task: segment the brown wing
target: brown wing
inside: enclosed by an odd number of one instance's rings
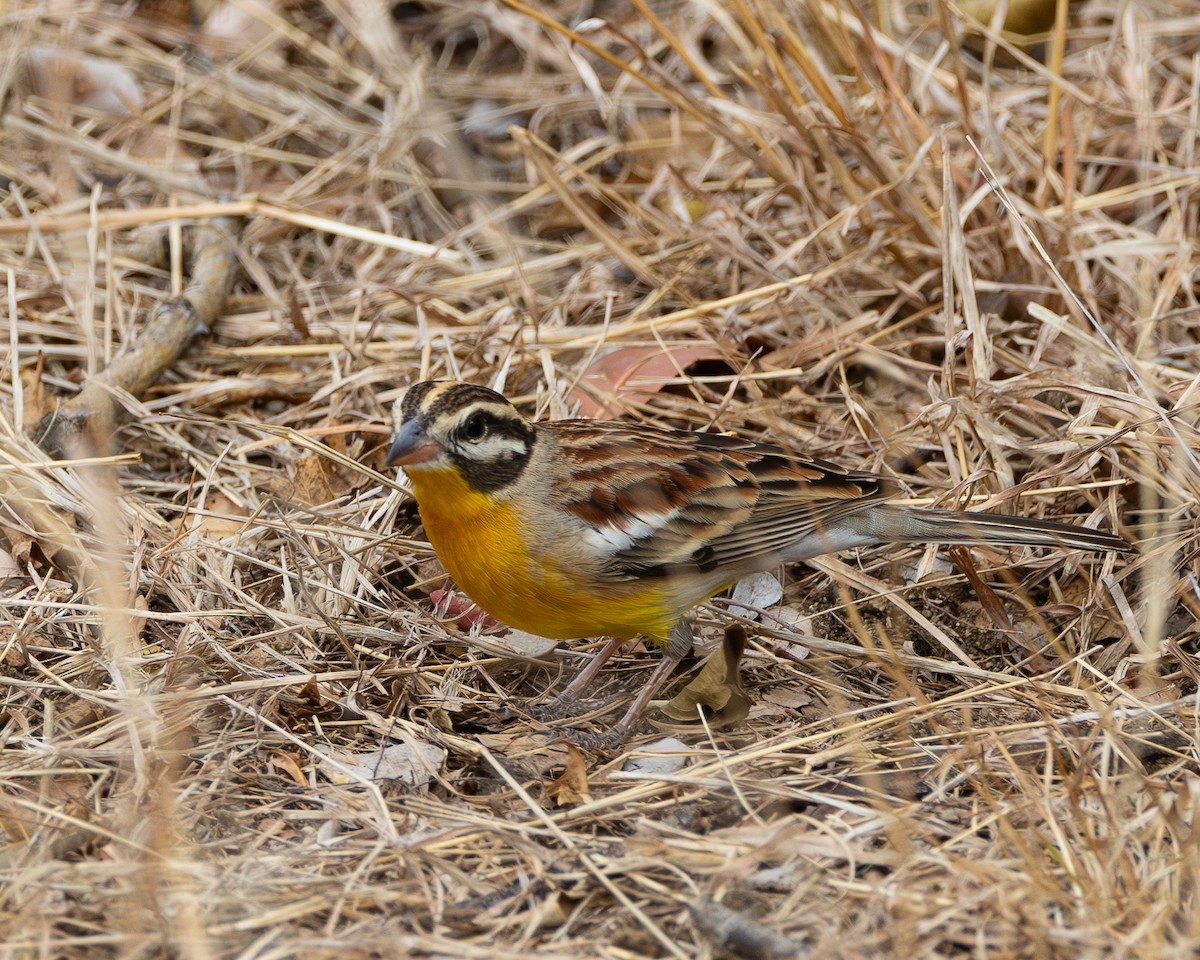
[[[605,570],[618,579],[729,569],[732,577],[785,549],[790,544],[819,533],[823,525],[885,499],[881,477],[844,469],[828,462],[793,454],[776,445],[711,434],[668,431],[646,426],[579,420],[539,425],[555,433],[571,465],[570,478],[560,487],[560,506],[584,524],[584,537],[610,554]]]

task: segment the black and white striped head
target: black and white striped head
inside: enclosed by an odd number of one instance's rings
[[[413,385],[393,407],[393,436],[387,459],[389,465],[404,467],[406,471],[455,469],[462,473],[469,484],[481,492],[496,491],[517,480],[528,463],[537,438],[534,426],[501,395],[487,388],[458,381],[425,381]]]

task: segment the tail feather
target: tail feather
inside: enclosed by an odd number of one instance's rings
[[[968,546],[980,544],[1041,546],[1112,552],[1130,552],[1133,546],[1121,536],[1104,531],[1049,520],[982,513],[898,507],[878,513],[889,539],[902,542]]]

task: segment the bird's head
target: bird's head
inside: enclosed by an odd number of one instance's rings
[[[408,472],[427,470],[457,470],[479,491],[499,489],[516,479],[527,465],[536,441],[536,428],[501,395],[487,388],[458,381],[423,381],[412,386],[393,407],[393,436],[387,459],[388,465],[401,466]]]

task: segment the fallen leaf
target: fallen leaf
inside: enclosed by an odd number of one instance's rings
[[[33,91],[47,99],[113,116],[129,116],[143,106],[143,96],[134,75],[123,65],[103,59],[78,55],[69,51],[47,46],[38,45],[28,48],[25,61]]]
[[[877,845],[870,836],[859,836],[854,840],[831,835],[816,825],[785,818],[779,821],[746,820],[732,827],[714,829],[709,836],[714,843],[744,847],[744,853],[730,860],[720,873],[720,879],[726,880],[747,876],[764,864],[788,864],[797,858],[826,860],[831,863],[852,863],[893,867],[905,856],[893,848]],[[876,815],[867,809],[861,809],[845,813],[844,823],[848,825],[874,821]]]
[[[25,807],[11,802],[22,791],[13,790],[11,794],[0,794],[0,828],[7,834],[4,852],[8,852],[10,843],[31,841],[38,842],[38,828],[53,822],[56,817],[63,819],[55,826],[60,829],[72,818],[89,823],[94,817],[89,800],[89,792],[93,785],[90,777],[60,770],[54,776],[44,777],[36,795],[38,802],[36,807]]]
[[[783,597],[783,588],[778,578],[769,573],[761,572],[741,578],[735,586],[731,598],[730,605],[735,608],[734,612],[753,620],[757,620],[762,612],[778,604]]]
[[[215,56],[232,59],[253,49],[256,66],[263,70],[283,66],[283,50],[286,35],[274,28],[273,21],[278,20],[277,3],[260,0],[238,0],[238,2],[218,4],[205,19],[199,34],[200,42]]]
[[[270,764],[280,772],[301,787],[308,787],[309,783],[300,766],[292,754],[279,750],[273,750],[269,752]]]
[[[301,701],[313,707],[319,708],[323,702],[315,676],[310,676],[301,689],[298,695]]]
[[[160,167],[168,165],[178,173],[195,173],[201,169],[198,161],[188,156],[173,128],[156,126],[141,126],[129,145],[129,154],[135,158]]]
[[[0,548],[0,581],[21,576],[24,572],[22,568],[8,552]]]
[[[205,536],[218,540],[234,537],[245,531],[249,511],[244,507],[236,503],[220,490],[209,494],[206,500],[204,509],[190,515],[191,527]]]
[[[975,591],[983,610],[987,613],[992,625],[998,629],[1012,632],[1013,625],[998,596],[979,574],[969,551],[961,547],[951,547],[946,551],[954,563],[963,574]]]
[[[548,792],[555,800],[558,806],[569,806],[590,802],[592,798],[588,781],[585,761],[582,752],[573,744],[566,743],[566,771],[548,785]]]
[[[586,229],[589,225],[576,209],[560,200],[552,201],[547,210],[536,222],[533,227],[534,235],[541,239],[555,239]],[[605,219],[614,219],[614,214],[610,205],[602,198],[588,192],[579,191],[574,194],[574,203],[579,204],[582,209],[598,218]]]
[[[688,764],[692,750],[678,738],[670,737],[655,742],[637,749],[623,767],[624,772],[635,773],[648,776],[661,776],[673,774]]]
[[[53,400],[46,392],[44,384],[44,354],[39,350],[36,363],[32,366],[25,366],[20,369],[20,379],[23,397],[22,426],[25,431],[31,431],[36,424],[53,409]]]
[[[1161,676],[1156,672],[1159,666],[1158,654],[1136,654],[1123,658],[1112,674],[1119,688],[1130,691],[1143,704],[1166,704],[1178,701],[1182,693],[1177,683]]]
[[[415,741],[386,745],[377,750],[359,753],[317,747],[338,764],[322,764],[322,772],[332,783],[347,784],[359,779],[378,781],[399,781],[411,787],[422,786],[432,779],[446,759],[446,751],[433,745]]]
[[[652,397],[668,383],[684,374],[686,368],[702,361],[729,361],[725,353],[713,346],[670,343],[662,346],[629,347],[616,349],[599,357],[591,363],[569,395],[567,400],[578,404],[578,416],[588,418],[613,418],[624,414],[626,403],[643,401]]]
[[[337,722],[345,718],[345,711],[341,704],[324,696],[321,692],[315,677],[311,676],[294,694],[290,690],[281,692],[280,705],[281,713],[295,726],[311,726],[314,718],[325,723]]]
[[[551,771],[565,766],[567,762],[566,741],[548,741],[544,733],[520,732],[514,731],[530,729],[519,725],[508,725],[502,732],[492,733],[483,732],[473,735],[473,739],[509,761],[519,761],[520,769],[532,778],[549,778]]]
[[[531,908],[531,925],[533,929],[544,930],[556,928],[566,923],[581,901],[561,891],[551,891]]]
[[[688,721],[696,719],[698,706],[712,709],[711,725],[718,728],[728,726],[745,719],[752,703],[740,680],[740,663],[748,639],[744,628],[734,623],[726,628],[722,645],[706,663],[697,677],[663,708],[664,714],[678,721]]]
[[[501,636],[489,639],[487,652],[495,655],[498,649],[511,651],[512,658],[523,660],[532,659],[539,660],[543,659],[560,645],[561,641],[517,630],[511,630]]]
[[[317,831],[316,841],[319,846],[328,848],[333,846],[338,843],[342,834],[342,825],[340,821],[335,819],[331,819],[324,822]]]
[[[300,300],[295,287],[289,290],[288,302],[289,312],[289,319],[293,329],[292,334],[293,339],[300,341],[306,341],[311,339],[311,335]]]
[[[16,565],[18,574],[24,572],[25,568],[32,563],[40,563],[42,559],[37,540],[22,531],[8,527],[0,527],[0,534],[7,540],[11,558]]]
[[[301,454],[289,468],[290,482],[284,481],[286,496],[289,500],[308,506],[315,506],[327,503],[337,498],[339,494],[334,490],[334,483],[337,479],[334,467],[326,458],[313,454]]]
[[[135,0],[136,15],[138,20],[152,25],[177,31],[191,30],[193,23],[193,6],[196,0]]]
[[[762,698],[766,702],[788,709],[797,709],[811,704],[812,700],[811,696],[802,689],[794,686],[779,686],[765,693]]]

